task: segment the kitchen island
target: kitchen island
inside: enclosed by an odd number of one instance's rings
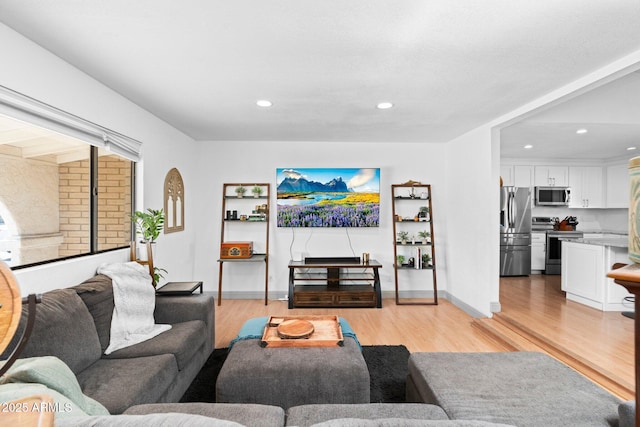
[[[606,277],[607,272],[610,271],[612,265],[617,262],[629,263],[628,252],[628,239],[627,235],[603,234],[585,234],[584,238],[568,240],[562,243],[561,289],[566,292],[567,299],[604,311],[624,311],[633,310],[633,300],[624,299],[633,297],[623,286],[615,284],[613,280]]]

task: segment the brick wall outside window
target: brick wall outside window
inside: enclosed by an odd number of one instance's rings
[[[102,250],[126,245],[130,240],[131,223],[129,216],[131,209],[131,163],[116,156],[100,156],[98,162],[98,250]],[[60,231],[65,239],[58,250],[61,257],[89,252],[90,238],[89,175],[89,160],[83,160],[59,165]]]

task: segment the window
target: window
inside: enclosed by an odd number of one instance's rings
[[[0,258],[11,267],[24,266],[128,246],[132,236],[132,224],[129,216],[133,209],[134,169],[139,143],[67,114],[18,95],[0,86]],[[11,109],[16,99],[27,102],[33,109],[25,114],[24,102],[18,112]],[[47,126],[40,126],[44,115]]]

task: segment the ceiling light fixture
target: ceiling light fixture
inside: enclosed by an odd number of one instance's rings
[[[262,107],[270,107],[273,105],[271,101],[267,100],[259,100],[255,103],[259,106]]]
[[[378,103],[376,107],[379,109],[388,109],[393,107],[394,106],[393,103],[389,102],[380,102],[382,103]]]
[[[584,128],[583,128],[576,130],[576,133],[582,135],[580,134],[584,134],[588,133],[588,130]]]
[[[524,146],[525,149],[529,149],[533,148],[533,145],[529,144],[528,144]]]
[[[635,146],[631,146],[626,148],[628,149],[626,150],[631,151],[636,150],[636,147]]]

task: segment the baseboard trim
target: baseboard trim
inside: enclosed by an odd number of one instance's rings
[[[447,291],[438,291],[438,298],[447,300],[474,318],[487,316],[457,298],[451,296]],[[264,299],[264,292],[248,291],[225,291],[223,294],[223,299]],[[421,298],[433,298],[433,291],[402,291],[398,293],[401,299]],[[269,300],[282,300],[287,301],[288,297],[287,292],[283,291],[269,291]],[[382,291],[382,299],[395,299],[395,291]],[[492,303],[492,312],[495,305],[500,303]],[[217,292],[215,294],[217,299]]]

